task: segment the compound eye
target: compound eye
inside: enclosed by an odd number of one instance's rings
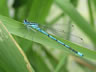
[[[26,18],[24,21],[25,22],[27,22]]]

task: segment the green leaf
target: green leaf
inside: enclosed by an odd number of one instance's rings
[[[96,9],[96,0],[92,0],[95,7],[95,11]]]
[[[0,14],[5,16],[9,17],[9,12],[7,2],[7,0],[0,0]]]
[[[20,1],[16,0],[15,1],[13,5],[15,11],[14,15],[15,13],[14,18],[16,20],[17,20],[21,21],[25,19],[25,17],[26,19],[29,12],[28,10],[30,9],[30,5],[29,7],[30,3],[32,3],[33,0],[18,0]]]
[[[26,39],[15,35],[12,36],[15,38],[15,39],[17,43],[18,43],[25,53],[26,53],[26,51],[30,48],[28,47],[32,46],[32,41]]]
[[[13,6],[15,9],[18,8],[23,5],[28,1],[24,0],[14,0],[14,2]]]
[[[95,24],[94,23],[94,18],[93,14],[92,3],[91,5],[92,0],[88,0],[88,6],[90,18],[90,23],[93,27],[93,29]]]
[[[70,0],[73,5],[77,7],[78,3],[78,0]]]
[[[68,72],[67,68],[66,64],[67,66],[68,57],[66,56],[64,56],[60,61],[57,66],[55,71],[53,72],[64,72],[62,71]]]
[[[7,28],[9,32],[15,35],[25,38],[29,40],[32,40],[33,41],[41,44],[48,47],[60,49],[64,50],[65,54],[67,52],[68,53],[72,53],[70,50],[60,44],[53,40],[49,38],[47,38],[49,37],[45,35],[37,31],[37,32],[30,31],[29,34],[26,28],[25,29],[21,29],[25,27],[23,24],[14,20],[0,15],[0,19],[4,24]],[[88,49],[80,46],[72,43],[66,40],[60,39],[62,38],[56,38],[60,40],[74,49],[84,54],[84,56],[82,57],[87,58],[96,59],[96,58],[95,55],[96,57],[96,52]],[[27,36],[25,36],[26,33]],[[31,38],[34,37],[33,39]]]
[[[32,4],[31,5],[30,11],[28,15],[28,20],[32,20],[33,22],[37,22],[43,24],[47,16],[53,2],[53,0],[42,0],[44,1],[40,0],[33,0]]]
[[[6,28],[3,23],[1,23],[2,22],[0,19],[0,68],[0,72],[33,72],[32,68],[27,59],[25,55],[24,54],[24,53],[15,41]]]
[[[32,46],[30,46],[29,50],[26,53],[29,60],[31,64],[33,66],[36,72],[52,72],[52,68],[48,65],[48,61],[46,61],[46,58],[48,60],[46,56],[46,52],[41,48],[41,46],[38,46],[39,44],[37,45],[34,42]],[[36,47],[32,48],[32,46],[36,45]],[[43,55],[45,55],[43,56]],[[45,54],[44,53],[45,53]],[[50,68],[51,68],[51,69]]]

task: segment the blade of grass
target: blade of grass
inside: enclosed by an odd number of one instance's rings
[[[28,16],[28,20],[33,20],[31,21],[37,22],[43,24],[44,23],[50,9],[53,2],[53,0],[34,0],[32,3],[32,5]]]
[[[30,6],[30,2],[31,4],[33,0],[15,0],[14,5],[13,3],[13,7],[15,11],[14,19],[17,20],[21,21],[25,19],[27,16],[29,12]],[[28,5],[28,6],[27,7],[27,5]]]
[[[60,18],[64,16],[64,13],[62,13],[60,14],[51,21],[47,23],[50,24],[51,24],[51,25],[57,22]]]
[[[42,47],[45,52],[47,56],[47,57],[54,68],[55,69],[58,62],[58,58],[57,60],[52,53],[51,54],[50,50],[46,50],[48,49],[46,48],[42,46]]]
[[[96,0],[92,0],[95,7],[95,11],[96,9]]]
[[[27,29],[24,30],[23,28],[22,30],[22,26],[24,28],[25,26],[21,23],[6,17],[0,15],[0,19],[8,29],[9,32],[15,35],[25,38],[29,40],[31,40],[44,45],[45,46],[51,47],[52,48],[56,48],[64,50],[65,54],[67,52],[68,53],[72,53],[70,50],[60,44],[59,44],[55,41],[49,38],[45,35],[37,31],[35,35],[33,31],[31,31],[29,35],[27,32]],[[95,54],[96,56],[96,52],[88,49],[80,46],[72,43],[66,40],[60,39],[62,38],[56,38],[60,40],[74,49],[84,54],[83,58],[84,56],[84,58],[88,57],[86,58],[96,59]],[[27,34],[27,36],[26,37],[23,35]],[[34,37],[34,39],[31,38]],[[20,28],[21,26],[21,30]],[[55,35],[54,37],[56,37]]]
[[[88,7],[89,11],[90,21],[91,24],[94,28],[94,20],[92,8],[91,0],[88,0]]]
[[[32,41],[26,39],[21,37],[19,37],[15,35],[12,36],[15,38],[15,39],[17,43],[18,43],[25,53],[26,53],[26,51],[30,48],[28,47],[32,46]]]
[[[31,45],[29,49],[26,53],[28,58],[30,62],[34,68],[36,72],[52,72],[53,70],[53,68],[49,68],[52,66],[48,66],[49,63],[47,58],[46,57],[46,52],[41,48],[42,47],[35,44],[35,42],[32,46]],[[31,47],[34,46],[35,46],[36,45],[36,47]],[[44,55],[44,53],[45,53],[45,54]],[[46,60],[47,60],[47,61],[46,62]]]
[[[67,56],[64,56],[60,61],[57,66],[54,72],[62,72],[62,70],[60,69],[62,69],[66,72],[68,72],[67,67],[66,69],[67,60]],[[63,67],[64,68],[62,68],[62,67]]]
[[[78,4],[78,0],[70,0],[71,4],[72,3],[76,8]]]
[[[0,20],[0,69],[1,67],[3,71],[4,70],[6,72],[23,72],[21,71],[26,72],[34,72],[26,57],[21,49],[12,37],[6,28],[3,23],[2,24]]]
[[[70,40],[72,28],[71,24],[72,22],[70,19],[68,22],[68,27],[66,39],[69,40]]]
[[[7,0],[0,0],[0,14],[5,16],[9,17],[9,12],[7,2]]]

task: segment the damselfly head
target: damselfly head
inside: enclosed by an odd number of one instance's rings
[[[27,22],[26,18],[24,21],[25,22]]]
[[[25,25],[29,23],[28,22],[25,18],[24,23]]]

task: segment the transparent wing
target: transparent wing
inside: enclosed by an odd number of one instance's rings
[[[69,34],[66,30],[64,30],[64,28],[62,28],[62,24],[60,24],[59,26],[56,27],[53,26],[53,27],[47,27],[48,25],[47,26],[42,26],[42,29],[47,31],[49,34],[52,34],[63,38],[67,40],[70,40],[71,42],[78,43],[78,44],[81,44],[84,43],[83,38],[73,33],[70,32]],[[74,29],[74,25],[71,25],[72,29]],[[66,25],[64,25],[66,29]],[[61,26],[61,27],[60,26]]]

